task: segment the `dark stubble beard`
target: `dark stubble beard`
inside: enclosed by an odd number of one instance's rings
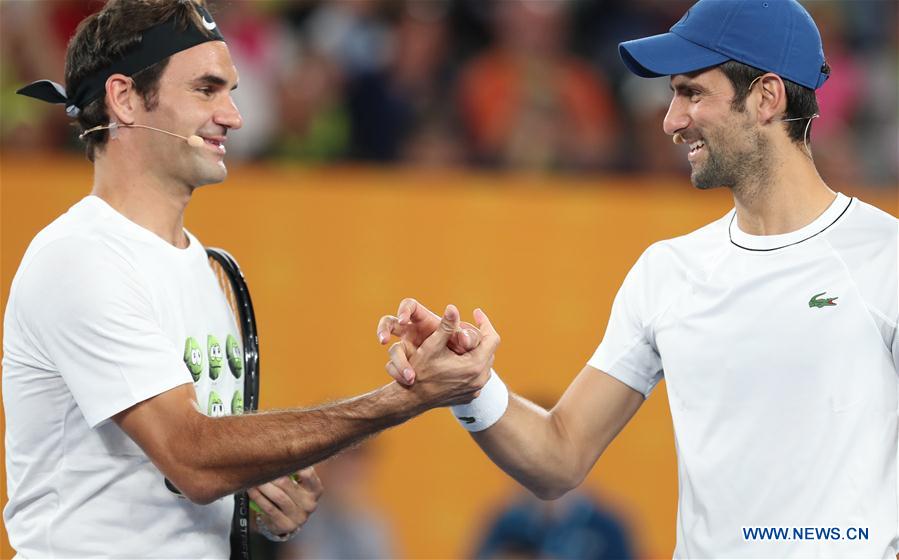
[[[703,190],[724,186],[750,196],[757,193],[767,185],[770,169],[770,147],[766,138],[750,124],[746,123],[733,128],[722,127],[714,135],[705,135],[707,155],[705,162],[693,170],[691,181],[696,188]]]

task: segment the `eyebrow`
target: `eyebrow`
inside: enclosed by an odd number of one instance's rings
[[[677,84],[669,83],[669,87],[672,92],[685,93],[690,92],[707,93],[708,89],[697,83],[692,81],[682,82]]]
[[[228,81],[220,76],[212,74],[205,74],[191,81],[192,84],[197,85],[205,85],[223,87],[227,85]],[[238,86],[237,81],[231,89],[233,92]]]

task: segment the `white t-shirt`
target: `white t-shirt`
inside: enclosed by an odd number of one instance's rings
[[[899,393],[899,316],[897,268],[899,221],[878,209],[840,194],[822,215],[803,229],[783,235],[753,236],[739,230],[733,212],[689,235],[651,245],[630,271],[615,300],[605,338],[588,363],[648,396],[664,374],[675,431],[679,480],[676,557],[815,557],[894,558],[899,548],[899,490],[897,484]]]
[[[29,247],[13,281],[4,321],[3,396],[6,418],[6,464],[9,501],[3,513],[11,544],[22,557],[127,557],[228,558],[233,497],[224,498],[206,506],[197,505],[167,489],[163,476],[144,453],[110,418],[135,404],[180,385],[193,382],[201,409],[218,416],[241,406],[243,384],[240,341],[236,324],[200,243],[188,232],[190,247],[180,250],[116,212],[99,197],[88,196],[38,234]]]

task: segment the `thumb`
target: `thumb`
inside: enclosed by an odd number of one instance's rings
[[[428,351],[433,351],[441,349],[445,347],[450,339],[459,327],[460,317],[459,311],[454,305],[450,304],[446,308],[438,327],[421,346],[426,347]]]

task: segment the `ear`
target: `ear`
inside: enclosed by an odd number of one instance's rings
[[[785,87],[781,78],[775,74],[771,73],[766,73],[758,79],[758,83],[754,89],[759,93],[756,103],[757,112],[759,121],[766,124],[770,123],[785,112],[787,108],[787,101]]]
[[[136,111],[143,108],[140,96],[135,89],[132,79],[122,74],[113,74],[107,80],[105,85],[106,89],[106,93],[107,107],[110,114],[110,119],[123,124],[134,124]]]

